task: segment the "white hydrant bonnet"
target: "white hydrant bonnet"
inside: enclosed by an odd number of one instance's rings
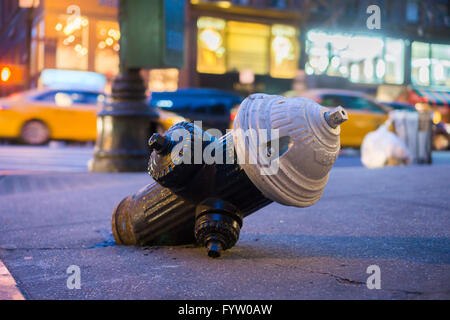
[[[243,101],[234,120],[233,138],[238,160],[247,175],[264,196],[276,202],[287,205],[301,207],[311,206],[318,201],[328,180],[329,172],[337,157],[340,149],[340,123],[348,119],[347,113],[341,106],[330,111],[312,100],[305,98],[286,98],[281,96],[261,94],[253,94]],[[250,164],[245,154],[256,154],[261,147],[261,142],[255,134],[244,134],[250,129],[278,129],[278,136],[271,136],[271,139],[277,139],[279,153],[271,160],[278,170],[273,171],[273,165],[270,169],[258,162]]]

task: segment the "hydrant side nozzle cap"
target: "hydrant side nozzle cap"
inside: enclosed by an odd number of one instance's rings
[[[150,138],[148,142],[149,147],[154,150],[158,153],[164,152],[169,146],[170,144],[170,138],[167,137],[159,134],[158,133],[154,133]]]
[[[348,120],[348,114],[342,106],[339,106],[335,108],[326,112],[325,112],[324,116],[326,121],[330,127],[334,129],[347,120]]]

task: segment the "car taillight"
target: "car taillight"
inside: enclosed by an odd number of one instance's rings
[[[231,110],[230,113],[230,120],[233,121],[236,117],[238,110],[240,106],[240,104],[235,104]]]

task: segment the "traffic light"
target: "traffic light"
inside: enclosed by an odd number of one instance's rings
[[[1,65],[0,63],[0,84],[3,85],[20,85],[24,84],[24,71],[22,66],[16,65]]]

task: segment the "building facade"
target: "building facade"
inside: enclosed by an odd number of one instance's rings
[[[323,83],[313,82],[314,86],[331,86],[365,90],[374,94],[379,86],[391,88],[394,93],[406,86],[419,87],[447,92],[450,87],[450,28],[449,2],[444,0],[430,0],[426,1],[364,0],[307,1],[297,0],[268,1],[262,0],[205,1],[191,0],[189,19],[189,43],[198,45],[188,48],[189,84],[195,86],[210,86],[281,93],[291,89],[293,80],[305,77],[296,70],[304,70],[307,78],[321,77]],[[379,29],[371,28],[370,21],[373,12],[367,9],[375,4],[379,8]],[[244,84],[248,77],[254,85]]]
[[[53,69],[91,71],[103,74],[110,80],[118,73],[118,52],[120,48],[118,42],[120,35],[117,17],[117,0],[84,1],[80,0],[41,0],[36,8],[21,8],[18,0],[6,0],[1,2],[2,10],[0,41],[1,46],[0,57],[0,63],[18,63],[24,66],[27,75],[22,88],[32,88],[40,86],[39,77],[43,69]],[[1,86],[6,93],[20,88],[14,87]]]
[[[376,87],[380,85],[395,86],[409,86],[448,91],[450,87],[450,24],[449,5],[447,1],[422,1],[409,0],[405,1],[359,1],[353,4],[350,0],[341,14],[335,14],[334,19],[325,19],[326,11],[313,17],[309,22],[305,40],[306,52],[305,72],[310,75],[323,75],[343,77],[347,79],[352,83],[368,87]],[[367,20],[370,16],[366,10],[371,4],[376,4],[380,9],[381,29],[370,29],[367,25]],[[338,8],[334,8],[330,5],[327,9],[338,12]],[[334,17],[330,12],[327,17]]]
[[[276,93],[290,88],[293,79],[297,73],[301,53],[300,36],[300,15],[297,10],[280,9],[276,4],[282,2],[244,1],[195,1],[191,1],[187,14],[187,23],[186,42],[190,45],[186,46],[186,69],[182,76],[187,86],[212,87],[242,92],[264,91],[270,93]]]
[[[450,20],[448,0],[419,0],[360,0],[309,1],[303,0],[236,0],[228,1],[186,0],[185,67],[181,69],[163,69],[142,71],[150,91],[175,90],[179,87],[211,87],[247,93],[258,91],[281,93],[291,90],[300,76],[330,78],[329,84],[374,90],[381,86],[393,88],[412,86],[448,91],[450,84]],[[39,4],[34,8],[20,8],[21,0],[5,0],[0,3],[0,63],[22,64],[26,72],[23,85],[0,85],[0,95],[39,86],[39,77],[43,69],[66,69],[98,72],[105,75],[110,82],[117,73],[120,32],[117,19],[117,0],[28,0]],[[371,15],[366,9],[375,3],[380,9],[381,29],[368,29],[367,20]]]

